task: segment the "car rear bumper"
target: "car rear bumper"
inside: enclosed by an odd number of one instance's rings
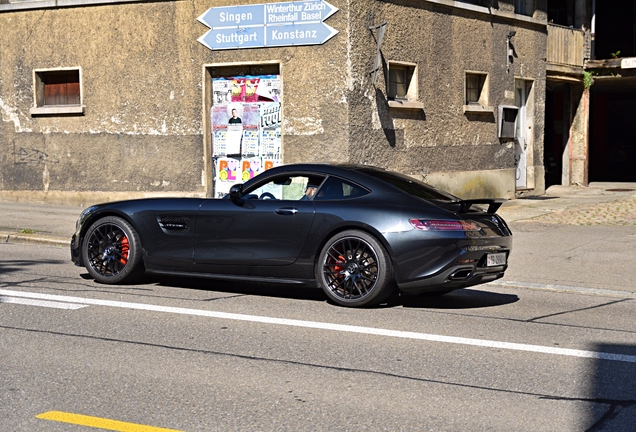
[[[508,267],[508,260],[512,245],[512,236],[486,236],[479,238],[463,237],[462,233],[431,236],[427,238],[420,232],[409,232],[386,236],[391,245],[396,283],[400,290],[409,293],[416,294],[425,292],[448,291],[488,282],[501,278]],[[494,253],[506,253],[505,263],[499,265],[487,266],[488,255]]]
[[[426,292],[446,291],[463,288],[489,282],[503,277],[507,266],[487,267],[473,267],[461,265],[452,266],[439,273],[432,276],[406,282],[397,283],[399,289],[404,292],[411,294],[418,294]]]

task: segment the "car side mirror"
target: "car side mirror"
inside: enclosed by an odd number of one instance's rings
[[[230,199],[235,200],[236,200],[240,199],[242,195],[243,185],[241,184],[236,184],[232,186],[231,187],[229,193]]]

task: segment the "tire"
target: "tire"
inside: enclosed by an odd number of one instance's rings
[[[356,230],[348,230],[337,234],[328,240],[319,255],[315,267],[315,277],[318,284],[332,301],[340,305],[350,307],[362,307],[376,305],[387,299],[394,289],[393,268],[388,254],[383,246],[372,236],[364,232]]]
[[[141,244],[138,234],[128,222],[120,217],[109,216],[100,219],[91,225],[85,235],[82,247],[83,260],[90,275],[98,282],[108,284],[114,284],[132,281],[143,273],[144,269],[142,261]]]

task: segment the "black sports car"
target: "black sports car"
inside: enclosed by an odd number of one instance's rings
[[[234,185],[224,199],[192,198],[164,198],[131,200],[101,204],[87,208],[81,214],[71,244],[72,262],[84,267],[97,282],[113,284],[131,280],[145,272],[241,280],[252,280],[320,286],[334,303],[347,306],[366,306],[380,303],[388,297],[396,286],[406,293],[442,293],[498,279],[504,275],[512,243],[512,235],[504,220],[495,213],[504,200],[463,200],[404,175],[365,165],[297,164],[272,168],[243,184]]]

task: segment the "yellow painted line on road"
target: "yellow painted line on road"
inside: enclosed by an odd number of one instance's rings
[[[181,432],[176,430],[137,424],[102,418],[57,411],[50,411],[45,413],[37,415],[36,418],[61,422],[113,431],[128,432]]]

